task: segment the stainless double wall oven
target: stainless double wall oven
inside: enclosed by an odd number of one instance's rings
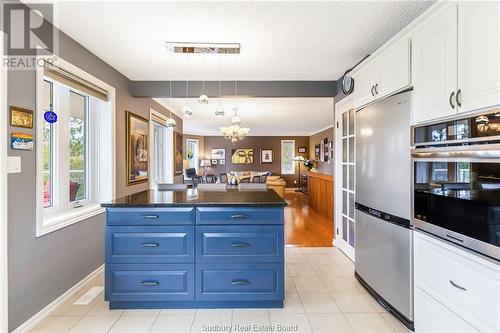
[[[413,165],[412,216],[411,220],[414,227],[500,261],[500,109],[498,111],[450,121],[412,128],[413,148],[411,152]]]

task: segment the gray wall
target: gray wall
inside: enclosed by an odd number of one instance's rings
[[[315,134],[309,137],[309,159],[315,159],[315,145],[320,144],[320,141],[325,138],[328,138],[329,141],[333,141],[333,127],[330,128]],[[324,162],[316,161],[316,168],[311,171],[318,172],[333,175],[334,165],[334,161],[333,156],[328,162]]]
[[[309,136],[249,136],[234,145],[228,140],[220,136],[204,136],[204,154],[201,152],[201,158],[206,158],[210,159],[212,148],[224,148],[226,151],[226,165],[215,165],[208,170],[210,174],[228,173],[231,171],[271,171],[275,174],[279,175],[281,174],[280,153],[281,149],[281,140],[291,139],[295,140],[295,155],[300,155],[307,157],[308,153],[298,154],[298,147],[309,147]],[[237,148],[252,148],[254,153],[254,163],[250,164],[231,164],[231,150]],[[260,149],[273,149],[273,164],[261,164]],[[281,175],[281,176],[287,183],[287,187],[297,187],[294,181],[298,180],[298,168],[296,165],[296,175]],[[301,170],[302,173],[307,170],[302,165]]]
[[[22,157],[22,173],[8,175],[8,201],[9,301],[9,331],[14,329],[73,286],[94,270],[103,264],[104,256],[103,246],[104,214],[72,225],[41,237],[35,239],[35,151],[14,151],[9,148],[8,155]],[[117,92],[116,109],[116,195],[120,196],[146,189],[149,185],[143,184],[126,187],[125,179],[125,114],[126,110],[148,117],[150,107],[167,115],[167,110],[148,98],[135,98],[130,95],[129,90],[130,81],[124,76],[63,33],[60,33],[60,56],[66,60],[115,87]],[[35,110],[35,71],[17,71],[8,72],[8,104]],[[8,133],[2,134],[9,136],[12,130],[23,131],[36,135],[35,130],[28,130],[17,128],[9,128]],[[177,119],[177,130],[182,132],[182,119]]]

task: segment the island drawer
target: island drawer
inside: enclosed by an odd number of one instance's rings
[[[219,225],[234,224],[238,225],[253,224],[283,224],[283,208],[277,207],[237,207],[233,208],[225,207],[224,208],[218,207],[199,207],[196,211],[197,219],[196,217],[197,224],[208,225]]]
[[[220,263],[197,264],[196,271],[196,298],[199,300],[209,300],[214,301],[221,300],[234,301],[238,300],[242,301],[265,300],[283,300],[284,287],[282,282],[284,279],[284,263],[234,263],[230,264]]]
[[[106,279],[106,286],[105,299],[109,301],[161,301],[184,300],[194,300],[194,264],[170,264],[166,265],[150,264],[107,264],[105,277]]]
[[[106,263],[161,263],[194,262],[194,238],[195,240],[194,226],[147,226],[143,227],[133,226],[109,226],[106,230]]]
[[[198,226],[196,229],[196,259],[200,262],[283,262],[284,250],[283,226]]]
[[[178,207],[174,208],[107,208],[107,224],[110,225],[181,225],[194,224],[195,210],[193,207],[182,208],[184,207]]]

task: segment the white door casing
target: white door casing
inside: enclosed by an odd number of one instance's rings
[[[334,245],[344,252],[351,260],[355,261],[354,235],[355,219],[354,221],[355,183],[355,118],[354,99],[350,97],[346,97],[335,105],[335,122],[336,126],[335,137],[335,155],[335,173],[337,181],[335,183],[335,219],[336,223]]]

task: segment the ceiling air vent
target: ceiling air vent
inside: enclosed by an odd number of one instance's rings
[[[178,53],[197,53],[220,54],[240,54],[240,43],[205,43],[183,42],[166,42],[166,47],[169,52]]]

